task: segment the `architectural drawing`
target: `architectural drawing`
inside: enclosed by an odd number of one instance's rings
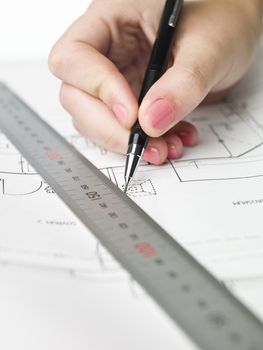
[[[193,152],[189,150],[182,160],[172,162],[173,167],[180,181],[228,180],[235,179],[263,176],[262,165],[263,167],[263,122],[262,109],[252,109],[254,107],[240,104],[227,102],[216,107],[201,108],[194,112],[189,119],[196,125],[200,133],[201,143]],[[207,147],[208,143],[211,146]]]
[[[167,162],[172,168],[176,176],[180,182],[224,180],[233,180],[257,177],[263,176],[263,117],[262,108],[253,109],[253,106],[240,105],[228,102],[216,106],[202,107],[192,113],[188,120],[196,125],[200,135],[200,141],[198,145],[190,149],[186,149],[182,158],[174,161]],[[123,181],[117,180],[117,174],[124,171],[122,166],[112,166],[105,172],[121,189]],[[145,164],[139,169],[138,174],[143,171],[148,167],[152,170],[154,167]],[[141,182],[137,180],[133,184],[134,188]],[[147,181],[143,178],[142,182]]]
[[[157,195],[157,193],[151,180],[152,179],[145,179],[147,178],[140,179],[136,178],[133,182],[129,188],[127,192],[127,195],[133,198],[136,197],[149,196],[153,196]],[[104,169],[100,169],[108,178],[120,188],[124,190],[125,187],[123,175],[124,168],[122,167],[109,167]],[[144,165],[144,167],[147,166],[148,165]],[[139,175],[141,172],[140,170]]]
[[[196,147],[187,149],[183,157],[176,161],[169,161],[161,166],[152,166],[145,163],[140,166],[136,178],[128,190],[128,195],[140,205],[154,218],[161,214],[155,211],[148,203],[159,206],[159,203],[166,203],[172,192],[178,194],[181,190],[188,183],[202,183],[224,181],[232,181],[259,178],[263,177],[263,112],[263,107],[257,101],[252,99],[245,102],[233,99],[215,106],[199,107],[188,119],[198,127],[200,135],[200,143]],[[109,255],[95,242],[91,243],[96,248],[89,250],[88,254],[75,256],[76,252],[57,250],[50,252],[50,247],[45,250],[22,247],[6,246],[3,242],[0,248],[0,260],[7,262],[7,257],[29,264],[58,267],[72,276],[96,280],[127,280],[127,276]],[[262,239],[260,234],[240,233],[228,235],[216,234],[211,237],[204,233],[204,237],[195,239],[191,236],[185,235],[182,240],[186,245],[196,256],[205,249],[205,253],[202,259],[216,270],[224,270],[222,277],[226,281],[241,277],[236,275],[243,257],[242,249],[246,250],[249,256],[246,261],[250,261],[251,266],[255,266],[261,258],[258,244]],[[0,134],[0,195],[17,197],[26,195],[29,201],[41,200],[48,206],[54,206],[54,192],[42,179],[5,137]],[[86,140],[76,133],[73,129],[59,122],[59,129],[70,143],[97,165],[105,175],[109,177],[119,188],[123,188],[124,158],[110,153],[98,147],[92,142]],[[77,230],[78,224],[73,220],[68,220],[65,215],[55,214],[49,219],[36,218],[34,225],[51,230],[72,229]],[[174,224],[163,213],[160,221],[170,233]],[[233,268],[232,275],[226,276],[226,271],[232,271],[229,267],[229,258]],[[232,247],[230,254],[224,252],[225,244]],[[213,252],[214,246],[217,252],[212,254],[206,251]],[[239,198],[231,202],[238,203]],[[171,222],[168,226],[164,221]]]
[[[235,292],[257,285],[263,285],[263,230],[261,222],[263,198],[263,98],[263,83],[261,76],[255,72],[262,68],[263,50],[248,75],[227,100],[220,104],[200,107],[187,118],[196,125],[200,134],[200,142],[196,147],[186,148],[183,157],[176,161],[167,161],[163,166],[154,166],[144,163],[139,168],[135,180],[129,189],[128,195],[163,227],[172,236],[223,282]],[[13,266],[39,271],[50,271],[65,276],[72,285],[80,283],[101,294],[101,285],[108,292],[121,298],[120,290],[127,292],[125,305],[131,305],[131,310],[143,300],[147,299],[141,289],[97,241],[56,195],[47,183],[43,180],[4,136],[0,133],[0,195],[1,221],[0,248],[0,265],[7,269]],[[39,111],[72,144],[120,188],[123,189],[124,157],[113,154],[80,137],[71,126],[71,120],[58,107],[57,95],[54,94],[52,103],[52,95],[44,105],[39,105],[32,99],[32,107]],[[23,98],[24,78],[20,92]],[[34,96],[34,89],[27,94]]]

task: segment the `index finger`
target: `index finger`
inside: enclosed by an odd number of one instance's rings
[[[66,83],[80,89],[102,101],[117,115],[118,119],[122,121],[122,125],[128,128],[133,125],[136,119],[138,108],[136,99],[132,92],[128,83],[111,60],[105,56],[109,49],[111,42],[111,30],[105,21],[97,14],[95,10],[91,7],[85,14],[75,21],[53,48],[49,58],[49,66],[54,75]]]

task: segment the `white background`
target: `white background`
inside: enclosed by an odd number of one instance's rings
[[[0,61],[11,61],[15,60],[40,59],[46,58],[53,44],[73,21],[85,11],[91,1],[89,0],[0,0]]]

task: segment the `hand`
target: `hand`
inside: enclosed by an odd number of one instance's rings
[[[144,74],[155,38],[165,0],[94,0],[84,15],[73,24],[56,44],[52,50],[49,60],[50,69],[62,82],[61,101],[66,110],[72,115],[75,127],[82,134],[90,138],[102,146],[116,152],[126,153],[130,129],[138,117],[142,128],[151,138],[144,156],[145,160],[155,164],[160,164],[168,158],[175,159],[181,156],[184,146],[191,146],[197,142],[197,131],[193,125],[182,120],[204,100],[212,101],[221,97],[241,78],[249,65],[260,33],[263,5],[261,0],[194,0],[185,2],[170,59],[169,68],[159,81],[154,84],[139,107],[137,101]]]

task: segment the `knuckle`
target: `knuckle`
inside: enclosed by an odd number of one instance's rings
[[[49,56],[48,61],[48,65],[50,70],[55,76],[59,77],[61,74],[62,70],[65,65],[65,61],[67,56],[63,51],[63,50],[56,46],[52,49],[52,50]]]
[[[61,59],[60,55],[54,47],[49,55],[48,60],[48,66],[51,72],[55,75],[56,75],[57,70],[60,65],[60,61]]]
[[[90,72],[87,73],[84,79],[86,83],[84,83],[87,92],[96,97],[97,97],[103,101],[105,101],[107,98],[109,94],[112,89],[112,84],[114,77],[114,69],[112,68],[105,67],[102,71],[102,69],[98,70],[98,72],[90,74]]]

